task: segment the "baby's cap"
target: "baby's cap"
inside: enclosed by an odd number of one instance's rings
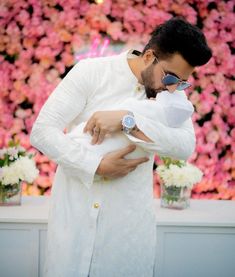
[[[189,118],[190,118],[194,111],[194,108],[191,102],[188,100],[186,95],[184,91],[177,91],[177,90],[172,93],[171,93],[167,91],[163,91],[157,94],[156,99],[156,101],[160,102],[165,112],[165,115],[169,126],[174,127],[178,127],[185,121]]]

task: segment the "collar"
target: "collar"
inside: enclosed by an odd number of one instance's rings
[[[125,76],[129,76],[130,80],[131,83],[132,81],[135,86],[135,92],[140,93],[144,91],[145,89],[143,85],[138,82],[138,80],[132,71],[129,65],[127,60],[133,58],[135,58],[141,54],[141,52],[135,49],[130,49],[121,53],[120,56],[122,61],[123,67],[122,67],[125,71],[127,75]]]
[[[138,56],[140,56],[141,52],[135,49],[130,49],[127,51],[126,58],[129,59],[134,58]],[[142,92],[140,91],[144,90],[144,86],[138,82],[137,78],[135,77],[136,82],[136,86],[135,91],[138,92]],[[132,74],[135,76],[131,70],[128,63],[127,64]]]
[[[127,52],[127,58],[133,58],[140,55],[141,53],[141,52],[135,49],[129,49]]]

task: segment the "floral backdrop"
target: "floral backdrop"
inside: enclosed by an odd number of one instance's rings
[[[155,26],[176,15],[180,15],[203,30],[213,51],[213,57],[208,64],[198,69],[190,79],[194,86],[187,91],[189,98],[195,106],[195,111],[193,118],[197,139],[197,146],[189,161],[198,166],[205,173],[202,181],[195,186],[192,193],[192,198],[221,199],[230,199],[235,200],[235,126],[235,81],[234,77],[235,67],[234,49],[235,45],[235,28],[234,1],[208,0],[161,0],[157,1],[151,0],[98,0],[94,1],[76,0],[0,0],[0,148],[6,146],[11,138],[19,139],[23,147],[36,153],[35,160],[40,171],[40,175],[33,184],[24,184],[22,193],[31,195],[50,194],[51,187],[56,165],[30,145],[29,136],[33,124],[41,107],[55,87],[74,64],[78,60],[87,56],[105,54],[109,46],[117,47],[122,46],[137,45],[142,46],[148,41],[149,35]],[[154,196],[159,198],[159,177],[154,173]]]

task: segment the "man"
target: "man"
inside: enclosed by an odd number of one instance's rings
[[[83,131],[92,134],[92,144],[102,143],[106,135],[122,132],[137,138],[140,131],[143,142],[147,129],[141,117],[135,116],[128,110],[110,111],[109,108],[112,103],[120,103],[129,96],[139,99],[155,97],[157,92],[166,89],[171,92],[189,87],[187,80],[196,66],[204,65],[212,56],[204,36],[199,29],[180,18],[173,18],[155,29],[150,40],[141,54],[134,49],[112,57],[105,57],[82,60],[74,66],[52,93],[42,108],[34,125],[30,137],[31,144],[58,164],[52,189],[50,210],[48,224],[46,261],[44,269],[45,276],[71,277],[76,276],[149,277],[153,276],[155,253],[155,222],[152,193],[152,177],[153,155],[137,156],[134,151],[142,151],[139,147],[131,144],[125,148],[101,156],[97,155],[73,141],[63,133],[65,126],[70,131],[79,123],[89,120]],[[173,157],[177,159],[186,159],[194,152],[195,136],[191,118],[178,128],[166,127],[159,123],[159,130],[155,135],[158,139],[155,148],[156,154]],[[101,181],[96,181],[95,175],[99,175]]]

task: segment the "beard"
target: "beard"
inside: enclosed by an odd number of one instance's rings
[[[143,86],[145,87],[145,91],[147,98],[156,98],[157,93],[161,91],[162,90],[158,91],[157,90],[150,88],[152,87]]]
[[[155,66],[152,64],[150,66],[143,71],[141,73],[141,77],[143,82],[144,88],[145,86],[145,91],[147,98],[156,98],[157,93],[158,93],[165,89],[160,87],[156,89],[154,87],[153,67]]]

